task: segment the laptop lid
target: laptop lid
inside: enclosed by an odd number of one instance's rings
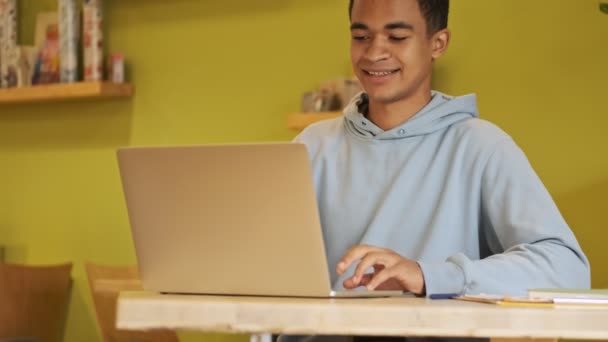
[[[145,290],[178,293],[327,297],[331,289],[321,228],[307,150],[303,144],[271,144],[225,145],[120,148],[118,152],[119,166],[142,283]]]

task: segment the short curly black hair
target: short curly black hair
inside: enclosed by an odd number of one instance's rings
[[[429,34],[433,34],[443,29],[447,28],[448,23],[449,7],[449,0],[418,0],[418,4],[425,19],[427,24],[427,30]],[[349,7],[349,18],[352,14],[352,11],[355,0],[350,0]]]

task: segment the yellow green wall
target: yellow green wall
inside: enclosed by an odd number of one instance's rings
[[[136,96],[130,100],[0,106],[0,244],[6,244],[8,261],[32,263],[74,262],[74,284],[65,341],[74,342],[99,340],[82,262],[87,260],[111,264],[134,263],[134,256],[114,153],[118,146],[135,145],[284,140],[292,139],[294,133],[285,128],[286,113],[299,109],[299,94],[318,85],[321,80],[349,75],[347,0],[233,0],[211,1],[189,0],[106,0],[108,51],[122,51],[127,57],[130,75],[136,86]],[[608,208],[608,142],[604,131],[608,128],[608,15],[600,14],[596,0],[504,0],[500,1],[452,0],[451,24],[454,34],[451,50],[437,65],[436,88],[454,94],[477,92],[483,117],[499,124],[520,143],[575,231],[592,262],[594,287],[608,287],[605,213]],[[22,0],[21,43],[31,43],[34,12],[54,8],[54,0]],[[235,340],[214,334],[203,340]]]

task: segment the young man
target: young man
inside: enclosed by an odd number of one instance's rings
[[[306,144],[310,154],[327,252],[334,287],[352,289],[364,286],[371,290],[402,290],[424,295],[439,293],[483,293],[525,295],[529,287],[565,287],[588,288],[590,284],[589,264],[576,239],[523,153],[509,136],[491,123],[479,119],[474,95],[452,97],[431,90],[431,76],[434,61],[445,53],[451,40],[447,27],[449,0],[350,0],[352,68],[366,90],[348,105],[342,118],[313,124],[294,140]]]

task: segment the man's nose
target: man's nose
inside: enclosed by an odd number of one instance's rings
[[[390,55],[386,42],[382,39],[377,37],[371,39],[368,47],[365,52],[365,58],[372,62],[376,62],[378,61],[387,59]]]

